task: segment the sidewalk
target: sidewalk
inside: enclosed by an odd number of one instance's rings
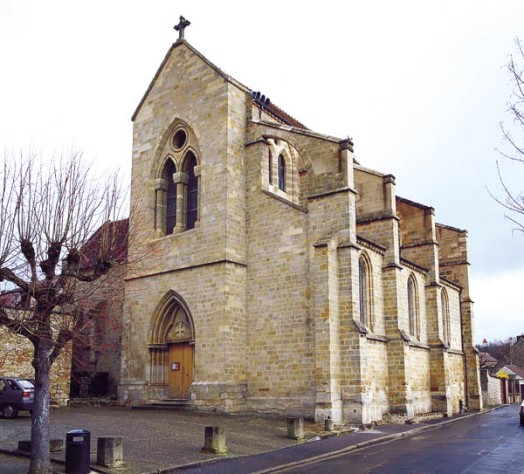
[[[117,407],[69,407],[51,412],[50,437],[64,439],[67,432],[73,429],[85,429],[91,432],[91,453],[92,469],[96,472],[116,472],[128,474],[186,472],[244,473],[269,472],[279,466],[299,462],[307,458],[328,456],[338,451],[345,451],[415,433],[440,426],[471,415],[465,415],[455,418],[410,425],[384,425],[373,430],[348,433],[339,436],[323,431],[321,425],[305,421],[306,438],[316,440],[326,437],[320,441],[295,441],[287,438],[287,424],[284,418],[249,415],[228,415],[215,413],[135,410]],[[30,438],[30,416],[21,416],[15,420],[0,419],[0,469],[3,474],[21,474],[27,472],[28,459],[6,455],[16,453],[18,441]],[[95,467],[96,457],[97,436],[124,436],[124,458],[126,469],[111,470]],[[201,452],[204,442],[204,429],[207,425],[224,427],[229,456],[220,456]],[[64,462],[65,450],[52,455],[52,459]],[[63,464],[55,463],[56,472],[64,472]]]

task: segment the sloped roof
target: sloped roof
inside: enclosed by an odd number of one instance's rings
[[[174,49],[183,45],[188,48],[191,52],[197,56],[225,80],[234,84],[248,94],[253,91],[241,83],[224,72],[192,46],[185,40],[177,40],[170,48],[164,58],[132,116],[132,121],[134,121],[138,113],[157,80]],[[278,120],[282,121],[287,125],[305,130],[309,130],[308,128],[286,112],[271,102],[264,106],[264,110]],[[260,105],[253,96],[253,100],[260,108]]]
[[[497,363],[497,359],[496,359],[488,353],[486,352],[481,352],[480,355],[480,362],[483,363]]]
[[[275,118],[280,121],[284,122],[284,124],[297,128],[305,130],[309,130],[307,127],[293,117],[277,106],[271,102],[268,104],[263,106],[263,109]],[[251,94],[256,105],[261,107],[260,103],[254,96],[253,91]]]
[[[172,44],[172,45],[165,56],[137,107],[133,115],[131,120],[134,121],[138,113],[161,73],[172,53],[177,47],[185,46],[227,81],[233,82],[242,89],[249,93],[249,89],[245,86],[236,81],[225,73],[211,62],[197,50],[184,40],[179,40]]]
[[[108,258],[115,263],[122,263],[127,259],[128,245],[129,219],[127,218],[118,221],[108,222],[99,227],[86,243],[82,246],[81,253],[80,268],[84,269],[93,264],[97,257],[101,255],[102,238],[110,238],[112,241],[109,254],[103,257]]]
[[[396,198],[397,202],[399,202],[418,208],[422,210],[429,210],[434,209],[433,207],[424,205],[397,195]]]
[[[518,376],[524,379],[524,369],[516,365],[507,365],[503,368],[507,368]]]

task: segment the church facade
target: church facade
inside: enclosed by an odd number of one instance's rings
[[[300,415],[321,421],[329,416],[336,422],[371,423],[395,414],[410,419],[425,412],[457,413],[462,402],[475,411],[481,408],[478,356],[473,344],[473,315],[468,283],[467,232],[435,222],[434,209],[395,195],[395,176],[368,169],[353,159],[353,142],[312,132],[265,98],[229,77],[191,46],[182,36],[171,47],[134,114],[129,259],[137,261],[126,277],[119,400],[127,404],[141,404],[160,399],[185,399],[197,409],[236,412],[257,411]]]

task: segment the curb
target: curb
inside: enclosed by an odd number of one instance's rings
[[[302,465],[365,448],[370,446],[393,441],[405,437],[412,436],[424,431],[428,431],[460,420],[490,412],[498,406],[484,411],[469,414],[428,425],[417,427],[401,433],[397,433],[380,437],[373,440],[366,441],[337,450],[291,462],[270,467],[250,473],[251,474],[265,474],[278,472],[281,470]],[[208,460],[171,466],[158,470],[145,473],[143,474],[170,474],[188,469],[202,467],[225,461],[224,459],[212,459]],[[238,459],[280,451],[292,449],[298,445],[282,448],[257,454],[232,457],[228,459]],[[337,436],[343,437],[346,433],[340,433],[338,434],[330,433],[315,436],[319,437],[304,442],[312,442]]]
[[[30,453],[27,453],[16,450],[11,450],[0,448],[0,454],[4,454],[10,456],[30,460],[31,457]],[[114,471],[104,469],[96,465],[90,465],[90,472],[93,472],[103,474],[113,474]],[[65,461],[62,459],[51,457],[50,459],[51,463],[63,465],[65,466]],[[51,471],[55,473],[58,472],[58,474],[63,474],[63,471]]]
[[[433,430],[457,421],[485,414],[507,405],[501,405],[478,412],[470,413],[454,418],[439,421],[433,424],[417,427],[401,433],[397,433],[366,441],[337,450],[291,462],[270,467],[260,470],[251,472],[251,474],[261,474],[276,473],[282,470],[299,466],[331,457],[347,453],[372,446],[397,440],[401,438],[413,436],[421,432]],[[225,461],[224,459],[211,459],[205,461],[176,465],[149,472],[143,474],[170,474],[188,469],[202,467]],[[279,449],[250,455],[232,457],[228,459],[235,459],[246,458],[271,452],[281,451],[295,448],[297,446],[288,446]],[[330,438],[336,436],[343,436],[347,433],[338,434],[328,433],[330,434],[316,435],[321,439]],[[313,442],[318,440],[313,439],[305,442]]]
[[[501,405],[478,412],[470,413],[458,417],[441,420],[429,425],[420,426],[398,433],[390,434],[344,447],[344,448],[304,458],[300,460],[282,464],[254,471],[250,474],[264,474],[278,472],[282,470],[307,464],[372,446],[397,440],[403,438],[414,436],[419,433],[436,429],[458,421],[487,413],[506,406],[507,405]],[[224,461],[224,459],[211,459],[185,464],[181,464],[163,468],[144,474],[167,474],[185,470],[186,469],[202,467]],[[318,433],[314,438],[305,441],[306,443],[328,438],[346,436],[346,432],[332,433],[333,432]],[[19,451],[0,448],[0,454],[21,458],[30,459],[30,455]],[[248,457],[295,448],[297,445],[272,450],[262,453],[250,454],[242,456],[233,456],[228,459],[250,458]],[[90,471],[105,474],[112,474],[114,471],[106,469],[101,466],[95,465],[90,465]],[[61,459],[51,457],[51,462],[55,464],[64,465],[65,461]]]
[[[393,434],[362,442],[355,445],[348,446],[342,449],[306,458],[302,460],[284,464],[277,466],[253,472],[252,474],[261,474],[276,473],[287,468],[295,467],[329,458],[372,446],[397,440],[403,438],[410,437],[422,432],[434,430],[458,421],[485,414],[502,407],[506,405],[501,405],[479,412],[472,413],[459,417],[450,419],[433,424],[419,427],[400,433]]]

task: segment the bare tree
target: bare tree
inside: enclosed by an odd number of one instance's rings
[[[31,452],[30,473],[48,473],[51,469],[49,450],[49,429],[50,371],[54,362],[69,342],[82,332],[87,319],[97,316],[91,310],[86,320],[87,303],[103,282],[104,278],[114,266],[124,263],[127,253],[127,227],[118,225],[126,211],[126,204],[117,175],[113,173],[96,180],[79,153],[72,152],[65,156],[54,157],[49,163],[32,153],[18,157],[6,153],[0,164],[0,323],[11,331],[28,339],[33,347],[32,363],[35,375],[35,404],[31,425]]]
[[[517,365],[524,368],[524,343],[520,340],[521,336],[516,337],[518,338],[510,337],[503,340],[494,340],[477,346],[480,352],[486,352],[496,359],[500,365]]]
[[[510,56],[507,66],[508,73],[513,87],[513,90],[508,103],[508,112],[511,118],[510,125],[501,123],[501,129],[506,142],[508,146],[509,151],[498,150],[502,157],[511,161],[524,164],[524,48],[518,37],[515,41],[516,45],[516,52]],[[516,229],[520,231],[524,231],[524,196],[522,188],[514,191],[504,178],[501,169],[500,162],[497,160],[497,167],[499,179],[502,187],[502,197],[493,196],[496,201],[506,209],[505,217],[516,225]]]

